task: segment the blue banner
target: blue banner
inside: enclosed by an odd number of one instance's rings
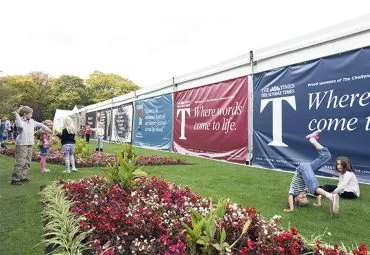
[[[336,158],[343,155],[350,158],[355,169],[355,173],[360,181],[370,183],[370,92],[370,48],[364,48],[304,63],[256,74],[253,78],[254,95],[253,116],[253,165],[288,170],[294,170],[299,163],[311,161],[316,157],[317,153],[311,144],[305,139],[306,135],[316,130],[322,130],[319,142],[324,146],[328,147],[332,155],[331,160],[315,173],[322,176],[338,176],[334,165]]]
[[[173,105],[172,94],[167,94],[143,100],[139,100],[135,102],[134,111],[134,145],[144,147],[162,150],[171,150],[172,136],[172,115],[173,110],[172,109]]]

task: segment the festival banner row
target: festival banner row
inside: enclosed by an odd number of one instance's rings
[[[304,63],[272,70],[253,75],[253,91],[248,91],[248,76],[141,100],[114,108],[86,114],[86,120],[95,126],[97,121],[104,124],[106,134],[105,138],[115,141],[132,143],[137,146],[170,151],[239,163],[244,164],[252,155],[251,165],[276,169],[295,170],[299,163],[313,160],[318,154],[305,139],[306,135],[318,129],[322,130],[320,142],[331,151],[332,159],[322,168],[315,173],[322,176],[336,176],[334,164],[336,158],[341,155],[351,158],[357,175],[360,181],[370,183],[370,152],[367,147],[370,142],[370,90],[370,48],[361,49]],[[253,109],[248,109],[248,94],[253,96]],[[253,146],[249,145],[248,136],[249,129],[253,134]],[[253,118],[253,127],[248,126],[248,118]],[[248,152],[249,147],[253,148],[252,152]]]
[[[187,90],[136,101],[132,104],[123,105],[115,108],[86,113],[86,121],[95,129],[98,122],[102,125],[105,131],[104,140],[132,143],[137,146],[155,149],[180,152],[186,154],[203,156],[215,159],[220,159],[244,164],[246,162],[248,143],[248,76],[227,81]]]

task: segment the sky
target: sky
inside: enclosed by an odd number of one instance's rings
[[[293,1],[289,0],[274,1],[258,0],[230,0],[226,1],[212,0],[188,0],[184,1],[170,0],[107,0],[103,1],[91,0],[13,0],[0,2],[0,76],[19,74],[26,74],[32,71],[42,71],[56,77],[66,74],[75,75],[85,79],[95,71],[118,74],[143,87],[155,86],[165,80],[199,70],[247,53],[251,50],[262,48],[370,13],[370,1],[360,0],[356,1],[328,0]]]

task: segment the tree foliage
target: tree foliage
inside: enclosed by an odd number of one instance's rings
[[[34,109],[34,117],[37,121],[43,119],[43,114],[42,110],[44,106],[43,103],[48,90],[50,89],[50,84],[47,80],[48,75],[43,73],[38,72],[34,72],[27,75],[21,75],[7,76],[0,79],[0,92],[1,96],[0,109],[3,115],[8,117],[12,117],[12,112],[20,106],[18,105],[28,105]]]
[[[12,75],[0,77],[0,116],[5,116],[13,118],[12,112],[21,105],[28,105],[34,109],[34,119],[40,121],[47,119],[53,119],[56,109],[72,110],[76,104],[79,108],[99,102],[139,89],[140,87],[131,81],[116,74],[106,73],[96,71],[85,81],[78,76],[68,75],[62,75],[55,78],[44,72],[32,72],[26,75]]]
[[[116,74],[108,73],[107,74],[97,71],[93,72],[86,81],[87,90],[89,93],[91,102],[94,103],[100,102],[120,95],[128,93],[135,90],[139,89],[140,87],[131,81]]]

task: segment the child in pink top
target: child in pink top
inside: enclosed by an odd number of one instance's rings
[[[50,172],[50,170],[46,168],[46,159],[49,154],[49,151],[52,143],[51,136],[51,135],[43,130],[39,130],[36,134],[40,142],[39,144],[40,154],[40,170],[43,174],[44,173]],[[46,120],[42,123],[50,129],[54,128],[53,127],[53,122],[50,120]]]

